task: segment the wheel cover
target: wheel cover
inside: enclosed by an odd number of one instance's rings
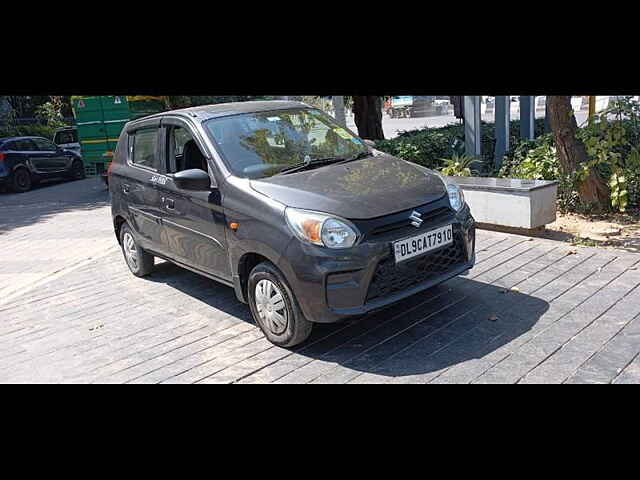
[[[26,171],[21,170],[16,173],[16,182],[20,188],[25,188],[28,186],[29,182],[29,175]]]
[[[83,174],[83,167],[81,163],[78,162],[74,164],[73,169],[75,178],[81,178]]]
[[[258,282],[255,288],[255,303],[258,314],[263,323],[269,330],[275,334],[282,334],[286,329],[288,325],[288,313],[282,292],[275,283],[267,279],[263,279]]]
[[[123,239],[123,247],[126,260],[130,267],[136,272],[138,268],[138,263],[137,250],[133,236],[129,232],[125,232]]]

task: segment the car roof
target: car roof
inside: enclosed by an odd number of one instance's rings
[[[200,121],[208,120],[208,119],[247,113],[253,113],[266,111],[296,108],[310,108],[307,104],[295,101],[248,101],[246,102],[239,102],[205,105],[162,112],[148,116],[132,121],[131,124],[135,124],[139,120],[141,121],[156,117],[162,117],[170,115],[175,115],[196,118]]]
[[[42,138],[46,138],[45,137],[37,136],[15,136],[13,137],[6,137],[0,138],[0,142],[3,143],[9,141],[18,140]]]

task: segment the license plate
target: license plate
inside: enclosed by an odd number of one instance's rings
[[[436,229],[411,237],[393,243],[396,263],[415,257],[436,249],[442,246],[453,243],[453,238],[452,225],[448,225],[443,227]]]

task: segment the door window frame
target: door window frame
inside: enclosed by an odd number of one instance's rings
[[[218,183],[219,174],[217,171],[217,166],[215,161],[210,155],[199,134],[190,123],[179,117],[169,116],[161,118],[161,129],[160,127],[162,157],[161,166],[165,175],[171,175],[177,172],[170,172],[170,164],[169,153],[167,147],[169,140],[169,132],[172,127],[179,127],[187,130],[207,161],[208,168],[208,172],[211,182],[211,188],[218,188],[219,182]]]
[[[163,136],[160,126],[160,120],[157,118],[153,118],[135,124],[129,127],[126,132],[127,136],[127,150],[126,159],[128,166],[155,173],[162,173],[162,162],[158,160],[162,158],[161,140]],[[132,156],[134,144],[134,140],[136,133],[140,130],[145,130],[155,128],[156,130],[156,156],[154,164],[156,168],[151,167],[134,162]]]

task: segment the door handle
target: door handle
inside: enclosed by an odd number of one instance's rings
[[[130,186],[126,184],[122,185],[123,193],[128,194],[130,193]]]
[[[166,199],[165,204],[166,209],[170,210],[174,210],[175,208],[175,201],[172,199]]]

